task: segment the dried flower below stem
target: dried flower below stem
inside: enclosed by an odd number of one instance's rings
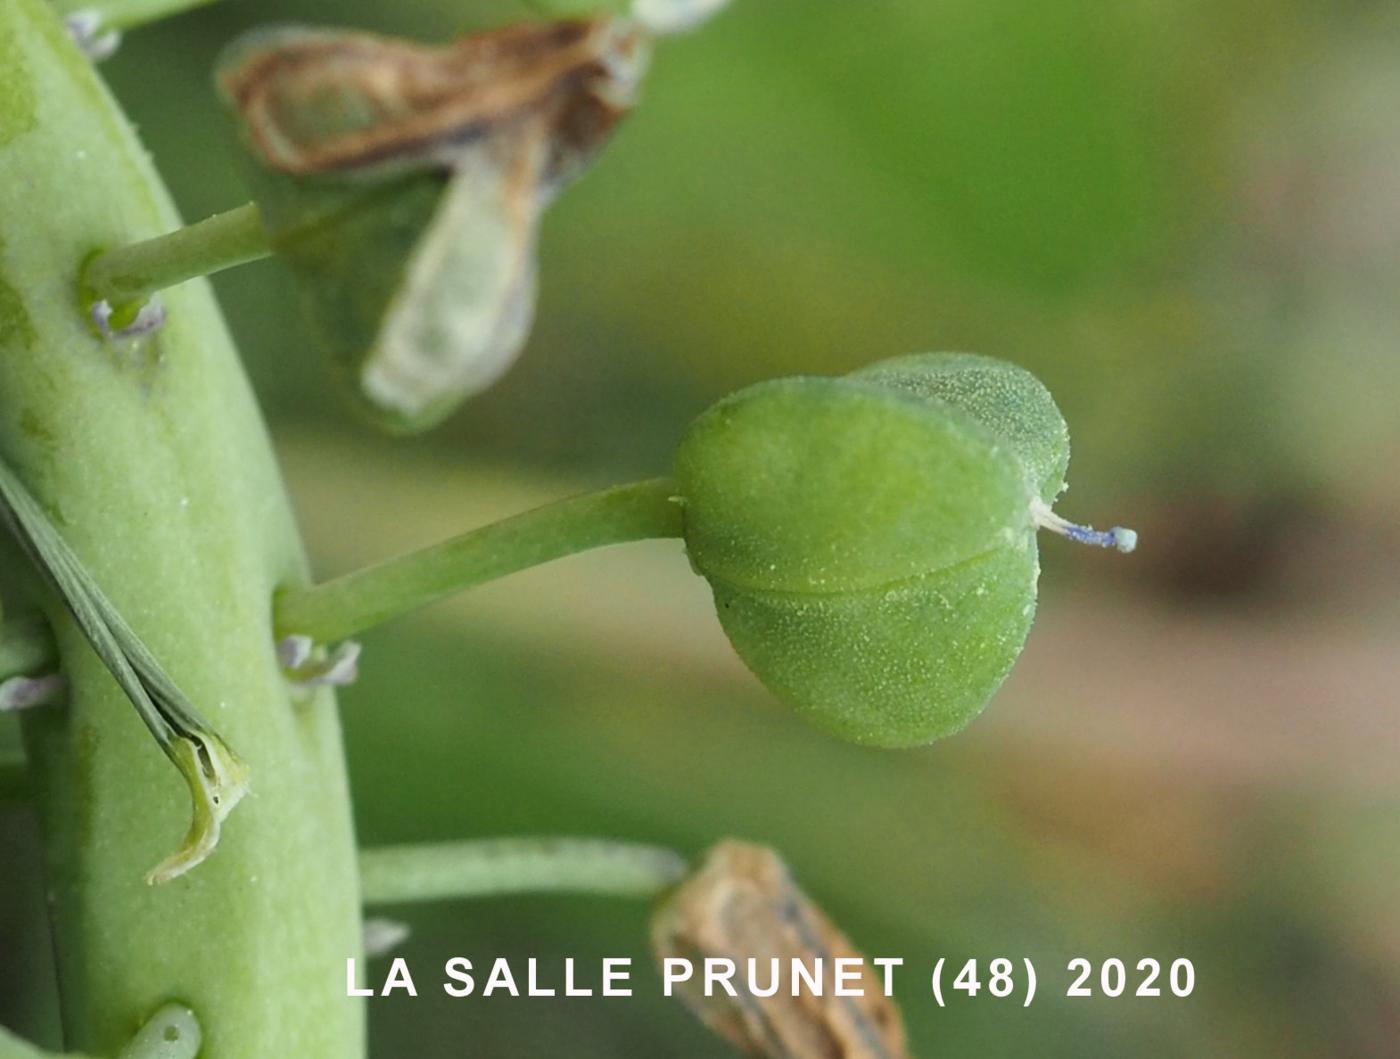
[[[676,957],[696,963],[706,959],[728,959],[738,966],[773,967],[777,988],[768,996],[759,996],[738,976],[734,997],[719,989],[707,996],[698,977],[680,984],[677,994],[706,1025],[750,1054],[785,1059],[905,1059],[908,1054],[902,1021],[879,976],[862,960],[859,979],[851,988],[861,996],[837,996],[828,985],[819,996],[792,977],[794,960],[808,967],[830,969],[839,958],[860,959],[860,954],[812,901],[795,884],[784,862],[768,848],[731,840],[710,849],[699,868],[670,895],[653,916],[652,941],[658,963]]]

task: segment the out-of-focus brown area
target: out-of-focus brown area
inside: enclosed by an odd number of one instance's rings
[[[667,896],[652,917],[652,947],[664,973],[680,978],[674,992],[699,1019],[748,1055],[775,1057],[843,1057],[847,1059],[904,1059],[907,1055],[903,1024],[878,972],[797,885],[781,858],[768,848],[728,839],[707,851],[692,874]],[[728,989],[716,984],[710,969],[729,970]]]
[[[478,590],[367,636],[360,683],[342,697],[361,832],[367,842],[576,830],[703,849],[727,834],[773,846],[861,952],[906,958],[896,989],[914,1055],[1389,1056],[1400,1038],[1400,556],[1400,19],[1387,4],[1238,0],[1116,5],[1044,0],[739,0],[707,28],[661,46],[642,101],[588,176],[553,205],[544,227],[539,322],[514,373],[429,437],[380,440],[338,407],[278,264],[251,265],[216,280],[272,424],[318,570],[328,576],[570,492],[663,470],[687,420],[732,388],[777,374],[837,372],[913,350],[971,348],[1036,370],[1063,406],[1074,443],[1066,516],[1141,530],[1140,550],[1127,558],[1046,539],[1039,615],[1021,663],[981,719],[956,738],[907,754],[851,748],[812,731],[770,699],[734,658],[678,545],[661,541],[579,556]],[[634,956],[638,995],[630,1000],[375,1000],[371,1017],[377,1055],[717,1056],[728,1053],[645,977],[648,910],[617,902],[526,898],[396,911],[416,930],[404,950],[417,968],[455,956]],[[523,5],[407,0],[393,5],[242,0],[135,33],[106,68],[192,219],[243,201],[232,143],[207,79],[217,47],[246,27],[273,19],[347,24],[434,40],[524,14]],[[52,1040],[53,1011],[31,816],[0,810],[0,1021]],[[939,1008],[928,994],[927,969],[939,958],[1032,958],[1041,978],[1032,1007],[982,994]],[[1194,962],[1192,996],[1066,998],[1072,958]]]

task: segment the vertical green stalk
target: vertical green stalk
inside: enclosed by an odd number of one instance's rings
[[[25,711],[24,736],[43,830],[64,1021],[68,1047],[101,1055],[118,1054],[147,1016],[172,998],[190,1005],[204,1031],[203,1059],[353,1059],[363,1053],[363,1010],[343,995],[343,961],[359,952],[359,907],[355,852],[337,719],[330,693],[294,705],[276,662],[270,614],[274,586],[306,584],[305,562],[261,420],[206,283],[191,282],[166,293],[167,325],[140,343],[105,343],[93,335],[78,307],[77,269],[94,250],[146,240],[179,227],[179,220],[125,119],[44,0],[5,0],[0,15],[0,452],[35,494],[95,580],[199,710],[237,747],[251,770],[251,795],[228,821],[216,854],[184,877],[152,888],[142,878],[185,827],[189,805],[179,779],[66,613],[45,603],[69,693],[65,708]],[[0,564],[7,573],[21,564],[11,547]],[[7,617],[19,600],[6,583]]]

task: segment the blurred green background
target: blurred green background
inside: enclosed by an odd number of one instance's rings
[[[366,843],[521,833],[601,833],[699,849],[728,834],[777,846],[811,892],[866,951],[907,957],[902,1005],[917,1055],[1387,1056],[1400,1050],[1400,348],[1400,18],[1393,5],[1365,0],[740,0],[701,32],[663,45],[641,104],[585,179],[550,210],[543,233],[539,319],[525,356],[506,381],[426,438],[379,439],[339,408],[278,263],[251,265],[215,281],[270,420],[319,573],[327,576],[563,494],[664,469],[691,416],[734,387],[779,374],[840,372],[898,352],[965,348],[1021,362],[1046,380],[1069,420],[1076,450],[1065,515],[1140,528],[1144,543],[1130,560],[1045,541],[1041,615],[1014,677],[969,732],[916,753],[867,751],[831,741],[782,711],[737,663],[674,542],[575,557],[438,606],[367,637],[361,681],[342,697],[361,834]],[[229,131],[208,82],[216,50],[239,31],[269,21],[333,22],[434,40],[529,14],[512,2],[232,0],[135,33],[104,69],[192,220],[245,200]],[[719,1056],[727,1053],[641,975],[634,1001],[455,1001],[436,995],[372,1002],[375,1056]],[[418,968],[458,955],[631,955],[645,968],[646,910],[621,902],[548,898],[389,910],[415,927],[403,951]],[[52,1041],[54,1016],[32,819],[0,809],[0,1021]],[[1064,966],[1074,956],[1194,960],[1198,982],[1191,998],[1066,1000]],[[1030,1010],[983,995],[939,1011],[916,972],[937,957],[1033,957],[1042,989]]]

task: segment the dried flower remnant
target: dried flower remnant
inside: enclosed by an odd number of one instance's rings
[[[672,957],[697,962],[709,958],[729,959],[739,968],[753,960],[767,992],[771,967],[777,988],[768,996],[756,996],[739,975],[733,998],[720,989],[707,997],[697,977],[682,983],[677,991],[685,1003],[710,1028],[751,1055],[800,1059],[902,1059],[908,1055],[904,1030],[896,1005],[884,995],[882,982],[862,960],[857,996],[836,996],[828,985],[819,997],[804,983],[794,983],[792,963],[831,968],[838,958],[861,959],[850,943],[795,884],[785,864],[771,849],[731,840],[709,850],[700,867],[669,896],[653,917],[652,941],[659,964]]]
[[[530,329],[536,292],[535,244],[540,213],[562,187],[579,174],[632,105],[649,58],[650,38],[641,25],[601,18],[509,26],[436,47],[356,32],[291,28],[255,32],[235,43],[220,64],[218,82],[254,160],[255,191],[272,246],[293,267],[314,323],[357,403],[390,430],[416,430],[437,422],[463,399],[491,385],[514,361]]]
[[[291,28],[256,31],[234,45],[220,66],[219,82],[225,97],[240,117],[248,145],[266,167],[304,178],[339,172],[368,181],[390,172],[455,166],[469,146],[545,119],[563,144],[590,153],[631,104],[646,61],[644,40],[637,31],[610,19],[515,25],[472,35],[440,48],[361,32]]]

